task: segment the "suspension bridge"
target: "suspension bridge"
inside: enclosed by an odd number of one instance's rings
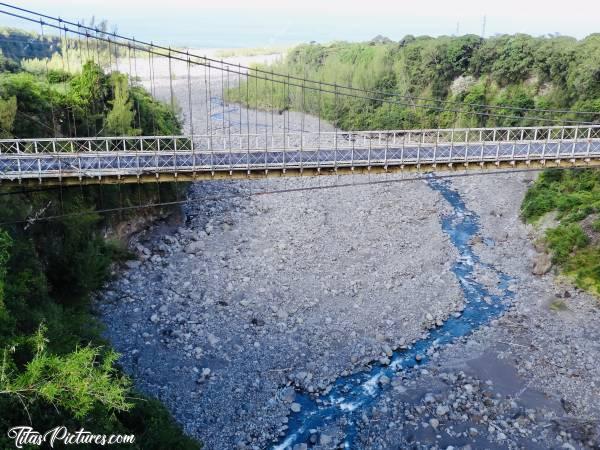
[[[562,111],[503,107],[486,105],[486,111],[466,110],[452,102],[426,99],[428,103],[415,104],[412,97],[309,79],[196,55],[189,52],[160,46],[6,4],[0,3],[6,9],[0,12],[40,26],[42,36],[45,29],[54,29],[68,42],[69,37],[78,40],[81,52],[84,41],[89,58],[95,59],[89,41],[107,46],[111,59],[107,70],[128,73],[130,84],[138,80],[137,68],[141,54],[148,67],[148,88],[154,95],[157,72],[154,62],[161,59],[168,63],[166,102],[187,104],[183,111],[186,134],[179,136],[58,136],[30,139],[17,138],[0,140],[0,185],[130,183],[182,180],[300,176],[404,171],[491,170],[503,168],[592,167],[600,165],[600,126],[590,122],[548,119],[543,113]],[[503,118],[520,118],[506,113],[539,113],[539,126],[494,128],[352,131],[340,130],[321,123],[321,106],[328,95],[335,103],[340,96],[352,97],[380,104],[387,103],[413,106],[435,111]],[[266,86],[265,95],[271,95],[271,108],[261,108],[257,98],[254,110],[248,96],[248,87],[252,81]],[[242,84],[246,89],[245,107],[230,108],[225,93],[237,87],[243,100]],[[292,104],[299,105],[300,127],[291,127],[289,115]],[[305,129],[305,114],[313,114],[318,120],[317,129]],[[282,110],[276,111],[273,95],[281,92],[285,97]],[[318,98],[318,106],[307,107],[306,93]],[[197,100],[200,90],[205,107],[198,111]],[[198,89],[198,76],[193,74],[199,69],[205,70]],[[175,65],[182,67],[184,76],[172,73]],[[185,93],[175,92],[174,83],[185,88]],[[217,107],[212,101],[220,87]],[[259,128],[258,116],[266,118]],[[237,113],[240,117],[234,121],[230,115]]]
[[[299,133],[256,135],[204,136],[103,137],[81,138],[16,139],[0,141],[0,178],[3,184],[10,183],[37,182],[71,184],[118,181],[123,182],[188,180],[354,173],[360,172],[425,171],[571,166],[597,166],[600,160],[600,125],[585,128],[573,127],[393,131]]]

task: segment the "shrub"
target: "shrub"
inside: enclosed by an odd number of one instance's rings
[[[548,229],[546,233],[546,237],[549,248],[553,251],[553,260],[557,263],[562,263],[566,262],[571,253],[578,249],[583,248],[588,242],[588,238],[579,224],[570,224],[566,225],[561,225],[555,228]]]

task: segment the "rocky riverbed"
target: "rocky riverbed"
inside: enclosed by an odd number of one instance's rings
[[[600,371],[595,361],[599,354],[598,300],[555,277],[554,269],[543,276],[532,275],[532,268],[538,255],[533,243],[537,233],[532,227],[523,225],[518,216],[518,208],[527,187],[536,174],[490,175],[452,180],[452,184],[470,208],[478,213],[482,225],[481,236],[490,240],[474,239],[473,248],[483,261],[493,265],[514,278],[515,299],[511,307],[503,316],[435,354],[430,364],[413,377],[400,377],[372,412],[371,419],[364,425],[360,444],[362,448],[495,448],[597,448],[600,444],[600,410],[597,400],[600,396]]]
[[[138,257],[103,292],[97,304],[112,343],[122,354],[122,364],[141,389],[163,400],[188,433],[201,439],[209,449],[269,448],[289,434],[303,408],[298,393],[325,400],[338,378],[388,364],[396,349],[401,351],[465,310],[465,295],[452,268],[460,255],[441,226],[452,208],[442,195],[423,180],[399,182],[401,175],[371,176],[371,181],[395,181],[390,183],[323,189],[317,187],[366,182],[367,177],[332,177],[198,183],[191,188],[183,222],[162,232],[139,236],[131,245]],[[553,272],[538,277],[531,273],[536,253],[530,227],[523,225],[518,216],[520,202],[534,173],[453,178],[449,185],[479,219],[480,230],[470,246],[482,263],[476,266],[475,279],[492,294],[499,290],[499,272],[512,278],[513,304],[504,315],[452,345],[431,348],[427,363],[387,379],[378,400],[361,411],[352,448],[575,448],[599,446],[598,403],[600,392],[598,301],[570,286],[556,284]],[[194,130],[210,129],[201,119],[209,104],[214,121],[235,129],[240,108],[200,96],[193,100]],[[312,429],[306,441],[296,443],[294,448],[336,448],[345,442],[343,422]],[[243,110],[241,119],[270,127],[268,114]],[[185,79],[175,79],[174,90],[181,106],[187,97]],[[316,119],[292,114],[289,124],[302,122],[305,129],[317,127]],[[157,78],[155,95],[167,99],[170,84]],[[212,77],[215,92],[223,80]],[[195,83],[201,86],[203,74],[196,74]]]

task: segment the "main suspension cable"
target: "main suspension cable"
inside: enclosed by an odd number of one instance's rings
[[[394,97],[412,100],[416,99],[448,104],[482,108],[545,113],[555,113],[585,115],[599,114],[595,111],[580,111],[515,107],[507,105],[468,104],[451,101],[404,95],[337,84],[337,88],[358,92],[368,93],[390,97]],[[246,70],[250,77],[258,77],[258,74],[270,74],[283,79],[287,78],[305,83],[319,84],[321,86],[336,87],[336,83],[306,79],[292,75],[272,72],[257,68],[252,68],[228,62],[222,63],[229,67],[236,67]],[[545,118],[501,115],[477,111],[460,111],[464,114],[478,115],[511,119],[532,119],[556,122],[590,124],[590,122],[583,122]],[[78,24],[23,8],[0,2],[0,5],[62,23],[77,26]],[[168,57],[167,53],[174,53],[186,56],[186,52],[141,41],[137,41],[138,44],[148,46],[166,52],[159,55]],[[426,105],[408,105],[401,103],[395,103],[405,106],[415,106],[421,108],[443,111],[453,112],[455,111]],[[205,60],[205,64],[216,63],[220,65],[221,61],[204,56],[190,55],[196,58]],[[26,20],[38,22],[39,20],[1,10],[2,13]],[[386,99],[356,96],[351,97],[390,103]],[[114,37],[130,42],[134,39],[115,33],[110,33]],[[98,29],[81,25],[85,28],[98,33]],[[252,70],[256,71],[253,76],[248,73]],[[314,90],[314,87],[306,86],[306,88]],[[339,91],[339,96],[347,94]],[[55,27],[52,23],[47,26]],[[181,58],[170,55],[175,59]]]

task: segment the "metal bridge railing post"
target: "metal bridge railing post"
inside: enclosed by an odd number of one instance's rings
[[[118,177],[122,176],[121,175],[120,154],[118,151],[117,154],[117,159]],[[127,139],[123,138],[122,143],[122,150],[124,154],[127,150],[126,144],[126,140]]]
[[[34,142],[34,151],[36,155],[38,155],[37,161],[38,169],[38,177],[40,184],[41,182],[41,160],[38,153],[38,144],[37,140],[35,141]]]
[[[336,128],[334,131],[334,170],[337,171],[337,166],[338,166],[337,162],[337,158],[338,140],[338,132]]]
[[[579,126],[577,125],[575,129],[574,139],[573,142],[571,152],[571,158],[573,159],[575,155],[575,151],[577,143],[578,138]]]
[[[433,164],[436,165],[437,163],[437,154],[440,137],[440,133],[439,130],[437,130],[435,140],[433,154]]]
[[[483,163],[484,161],[484,153],[485,143],[483,138],[482,137],[481,132],[480,134],[480,143],[481,147],[480,154],[480,163]]]
[[[22,178],[21,164],[20,149],[20,141],[17,141],[16,144],[17,164],[17,168],[19,180],[20,182]]]
[[[177,161],[177,140],[174,135],[172,138],[173,140],[173,162],[174,176],[177,177],[178,168]]]
[[[351,158],[351,168],[353,171],[354,167],[354,162],[355,144],[355,137],[353,137],[352,140]]]
[[[303,158],[304,144],[303,139],[304,131],[302,128],[300,135],[300,150],[299,154],[300,156],[300,171],[302,174],[303,168]]]
[[[496,137],[497,129],[495,129],[494,132],[494,139],[496,142],[496,155],[495,160],[496,158],[496,163],[499,164],[500,160],[500,144],[501,146],[500,140],[496,141]]]
[[[560,159],[560,155],[562,154],[562,146],[564,137],[565,127],[562,127],[561,131],[561,135],[557,149],[556,158],[556,159]]]
[[[160,142],[160,138],[157,138],[156,141],[155,158],[155,171],[157,178],[160,167],[159,162],[159,153],[161,149]]]
[[[406,134],[403,134],[403,139],[401,151],[401,166],[404,166],[404,158],[406,142]]]
[[[250,172],[250,138],[249,133],[247,137],[248,140],[247,145],[246,164],[247,173],[249,174]],[[213,172],[214,170],[213,155],[211,152],[211,165]]]
[[[586,153],[588,157],[589,157],[591,149],[591,142],[592,128],[591,126],[588,130],[587,141],[587,151]]]
[[[190,146],[192,161],[192,176],[195,176],[196,168],[196,161],[195,146],[194,135],[192,134],[190,138]],[[230,151],[231,153],[231,148]]]
[[[63,179],[62,172],[62,163],[61,159],[60,152],[57,153],[56,151],[56,147],[53,145],[53,153],[55,154],[58,161],[59,173],[59,182],[62,182],[62,177]],[[73,154],[73,143],[71,140],[71,151]],[[53,144],[54,144],[55,141],[53,141]]]
[[[465,132],[465,153],[464,158],[466,164],[468,161],[469,140],[469,131],[468,128]]]
[[[542,149],[541,159],[544,161],[545,161],[545,156],[546,152],[547,144],[550,138],[551,129],[548,129],[548,132],[544,141],[543,140]]]
[[[511,154],[511,161],[514,161],[515,153],[517,138],[515,137],[513,137],[513,142]],[[511,132],[511,131],[509,128],[508,134],[509,132],[509,137]],[[508,140],[510,140],[509,138]]]
[[[371,159],[372,143],[372,139],[369,139],[368,157],[367,160],[368,165],[367,166],[370,171],[371,165]]]
[[[386,144],[384,152],[384,168],[387,172],[388,164],[387,162],[388,160],[389,140],[389,136],[387,136],[386,139]]]
[[[142,138],[139,138],[139,142],[140,144],[139,149],[137,145],[134,146],[135,150],[136,170],[136,176],[139,177],[141,173],[140,170],[140,157],[139,152],[138,150],[143,150]]]
[[[452,162],[454,143],[454,139],[455,131],[453,128],[451,131],[450,143],[449,158],[448,160],[450,164]]]
[[[79,179],[81,180],[83,172],[81,156],[79,154],[78,158],[79,170]],[[92,141],[88,139],[88,143],[87,148],[89,153],[93,152],[92,151]]]
[[[282,136],[282,145],[283,149],[282,156],[282,163],[283,171],[285,174],[286,168],[286,159],[287,141],[285,133],[285,131]]]

